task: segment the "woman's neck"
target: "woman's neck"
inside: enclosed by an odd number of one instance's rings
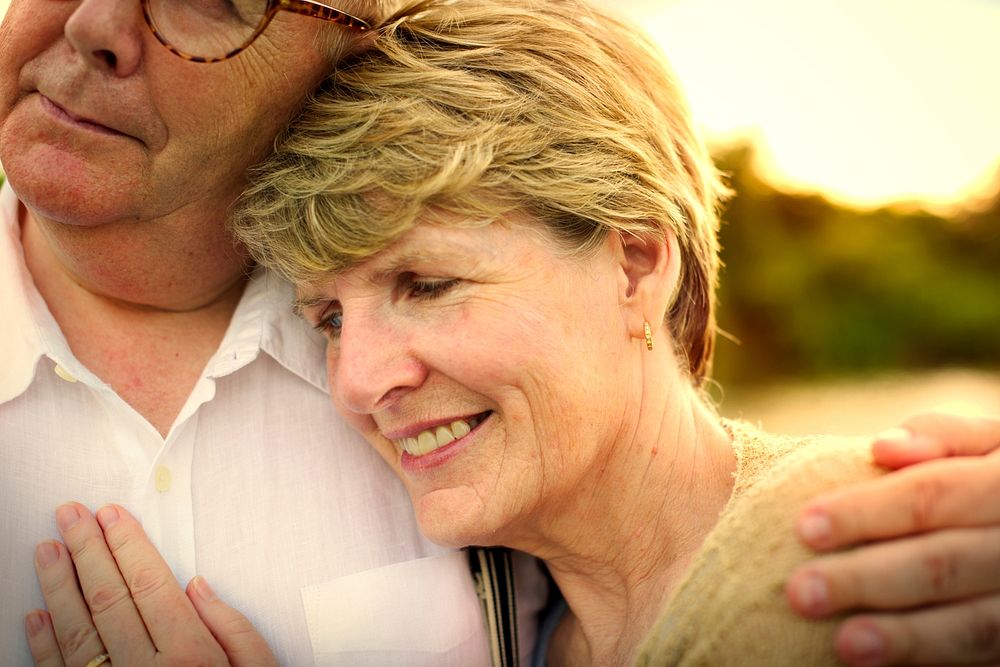
[[[536,525],[544,526],[533,544],[520,546],[545,560],[570,609],[553,640],[550,656],[554,664],[627,664],[688,569],[692,559],[731,496],[735,463],[730,438],[715,416],[687,386],[677,385],[671,395],[669,388],[647,388],[641,417],[631,438],[615,444],[596,478],[582,479],[576,488],[588,490],[570,504],[563,503]]]

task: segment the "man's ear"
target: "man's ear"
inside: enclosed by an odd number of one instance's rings
[[[641,237],[625,233],[619,235],[617,241],[620,245],[619,259],[621,274],[619,299],[629,334],[636,338],[644,338],[643,323],[648,321],[654,333],[659,330],[678,288],[681,266],[678,242],[672,231],[664,229],[664,238]]]

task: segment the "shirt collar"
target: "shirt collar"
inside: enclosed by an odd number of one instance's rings
[[[303,320],[292,313],[294,290],[289,283],[262,269],[257,269],[251,277],[218,352],[208,366],[206,376],[217,378],[230,374],[254,360],[262,350],[289,371],[324,392],[329,392],[325,370],[325,340]]]
[[[18,218],[19,202],[8,182],[0,190],[0,309],[6,324],[0,329],[0,403],[9,401],[23,393],[33,381],[39,358],[48,356],[72,376],[95,387],[107,387],[76,359],[34,283],[25,263]],[[205,377],[218,378],[233,373],[253,361],[262,350],[293,374],[326,393],[328,388],[325,372],[325,340],[290,310],[294,292],[292,285],[259,268],[251,277],[219,349],[207,366]]]
[[[19,203],[8,181],[0,189],[0,306],[5,322],[0,331],[0,403],[9,401],[23,393],[32,381],[39,358],[46,353],[46,343],[48,338],[42,330],[48,310],[36,288],[25,263],[18,219]]]

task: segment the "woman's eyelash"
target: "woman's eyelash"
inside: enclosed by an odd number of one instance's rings
[[[407,286],[407,291],[411,297],[419,299],[432,299],[443,294],[459,283],[459,279],[420,280],[412,279]]]
[[[430,300],[442,295],[460,282],[458,279],[419,280],[414,278],[409,278],[405,286],[406,293],[412,298],[423,300]],[[331,308],[321,316],[314,329],[330,338],[338,337],[343,327],[343,313],[337,308]]]
[[[316,325],[314,325],[314,329],[328,337],[335,338],[339,335],[343,325],[343,313],[338,309],[332,309],[323,314]]]

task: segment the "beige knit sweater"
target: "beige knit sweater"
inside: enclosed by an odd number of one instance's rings
[[[868,440],[827,437],[791,438],[768,435],[743,422],[725,422],[731,432],[738,461],[733,495],[693,562],[692,568],[680,585],[637,655],[636,666],[729,667],[805,667],[837,665],[832,646],[838,618],[822,621],[808,621],[791,612],[784,591],[785,582],[794,569],[814,555],[793,538],[794,515],[806,501],[817,494],[848,483],[878,476],[882,472],[871,463]]]

